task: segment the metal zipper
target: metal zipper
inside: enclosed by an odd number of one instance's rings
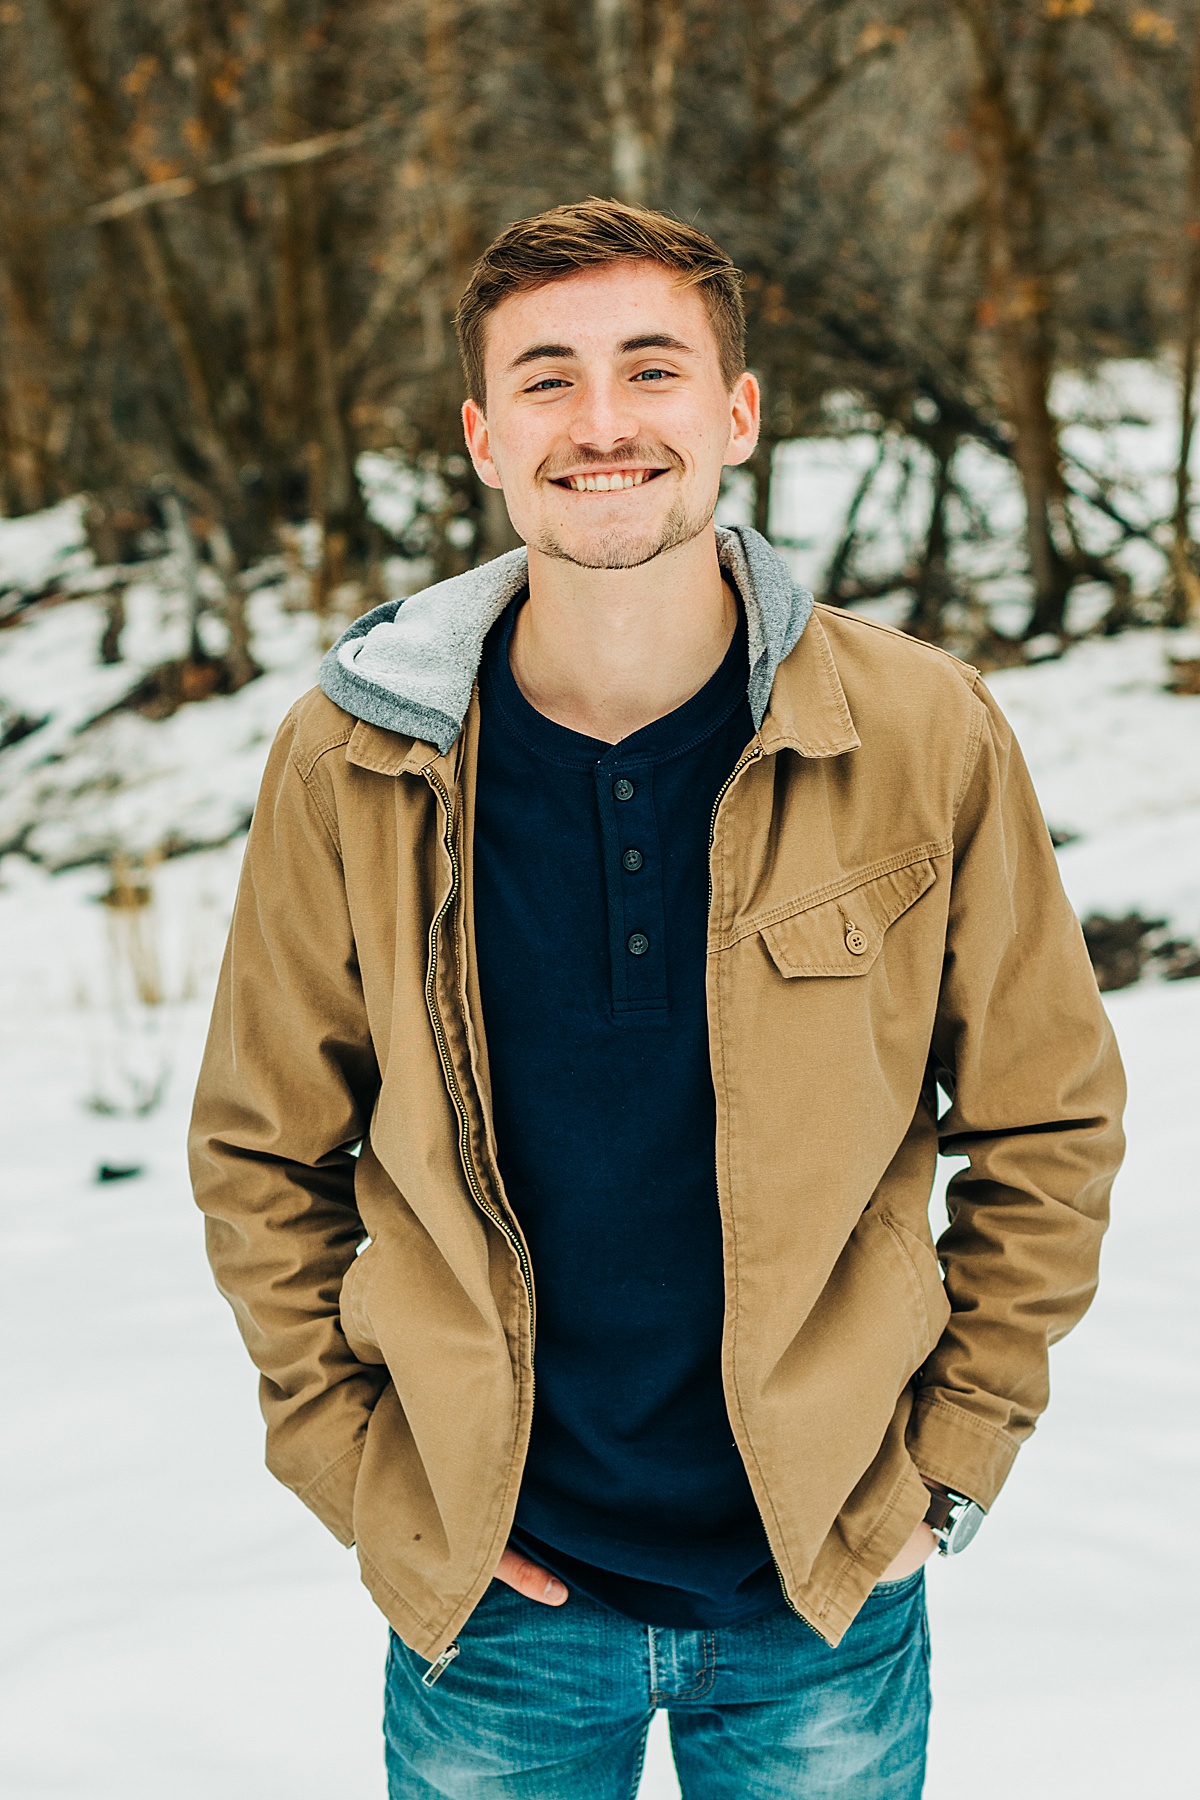
[[[755,744],[740,758],[718,792],[711,811],[708,841],[708,903],[711,910],[713,891],[711,864],[711,854],[713,846],[718,813],[721,802],[737,777],[748,764],[759,759],[763,754],[761,745]]]
[[[525,1285],[529,1307],[531,1340],[535,1324],[535,1303],[532,1270],[522,1241],[507,1219],[487,1198],[478,1177],[471,1150],[469,1116],[454,1068],[437,1003],[436,982],[440,927],[459,892],[459,867],[453,839],[453,810],[448,791],[438,776],[428,768],[422,772],[441,800],[445,816],[444,842],[451,868],[451,886],[430,927],[426,998],[446,1082],[459,1119],[460,1135],[460,1156],[473,1199],[479,1208],[505,1236],[517,1257]]]
[[[453,1640],[435,1661],[431,1663],[421,1678],[421,1684],[430,1689],[445,1671],[448,1666],[460,1653],[460,1647],[457,1640]]]
[[[520,1237],[500,1211],[489,1203],[479,1180],[471,1150],[469,1117],[454,1067],[437,1002],[436,985],[440,929],[459,892],[460,872],[454,841],[454,812],[447,788],[431,768],[422,771],[442,804],[445,821],[443,838],[451,870],[451,884],[446,897],[430,925],[426,999],[446,1083],[459,1120],[461,1160],[473,1200],[486,1217],[502,1232],[516,1255],[527,1294],[531,1344],[535,1328],[535,1300],[531,1265]],[[460,1653],[459,1641],[453,1640],[420,1678],[423,1685],[430,1689]],[[531,1366],[530,1393],[533,1397],[534,1379]]]
[[[791,1600],[787,1590],[786,1584],[781,1567],[772,1549],[771,1555],[773,1564],[776,1570],[785,1603],[791,1612],[815,1635],[821,1638],[821,1633],[808,1621]],[[765,1521],[762,1521],[765,1536],[766,1532]],[[767,1545],[770,1549],[769,1537]]]
[[[763,754],[761,745],[755,744],[740,758],[719,790],[711,811],[708,845],[709,862],[708,879],[708,896],[710,910],[713,892],[711,856],[719,807],[726,794],[742,770],[752,762],[758,760]],[[780,1564],[772,1548],[771,1558],[777,1574],[785,1603],[795,1616],[816,1635],[820,1636],[790,1599]],[[760,1520],[770,1550],[769,1533],[760,1511]],[[719,1166],[716,1170],[719,1189]]]

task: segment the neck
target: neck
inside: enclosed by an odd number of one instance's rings
[[[702,687],[720,665],[736,628],[739,605],[720,571],[712,526],[693,540],[633,570],[585,569],[529,549],[529,600],[519,611],[510,646],[510,667],[523,694],[538,711],[558,724],[608,743],[616,743],[683,704]]]

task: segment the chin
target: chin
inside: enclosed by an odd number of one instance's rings
[[[689,517],[676,506],[656,528],[617,526],[572,532],[560,527],[547,526],[530,541],[542,554],[586,568],[600,570],[626,570],[642,566],[698,536],[711,520],[712,510],[701,517]]]
[[[651,561],[665,549],[661,534],[647,535],[612,532],[570,538],[548,534],[536,544],[544,553],[584,568],[618,570],[635,568]]]

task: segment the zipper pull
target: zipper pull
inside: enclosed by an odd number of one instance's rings
[[[460,1654],[460,1646],[456,1640],[451,1642],[436,1660],[430,1664],[421,1679],[423,1685],[430,1689],[441,1676],[449,1665]]]

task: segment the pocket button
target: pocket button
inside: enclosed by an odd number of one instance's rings
[[[868,941],[866,935],[856,927],[850,926],[846,929],[845,938],[846,946],[850,953],[857,956],[864,954],[868,947]]]

